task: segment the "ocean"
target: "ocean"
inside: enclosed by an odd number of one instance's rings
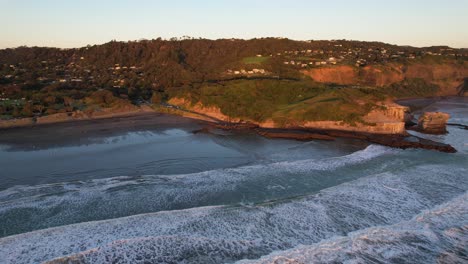
[[[305,142],[267,139],[248,132],[213,131],[209,133],[193,133],[204,124],[176,117],[174,122],[158,122],[160,117],[134,117],[88,123],[72,123],[46,126],[41,128],[0,131],[0,263],[38,263],[50,261],[56,263],[180,263],[465,263],[468,258],[468,130],[449,125],[447,135],[425,135],[415,132],[410,133],[454,146],[459,152],[452,154],[416,149],[400,150],[350,139]],[[443,111],[451,114],[451,123],[468,125],[468,100],[464,98],[446,98],[438,101],[406,101],[401,103],[417,105],[419,111]]]

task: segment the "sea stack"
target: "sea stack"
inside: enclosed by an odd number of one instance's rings
[[[431,134],[443,134],[447,133],[446,126],[447,122],[450,117],[450,115],[446,113],[440,112],[425,112],[419,117],[418,122],[418,130],[421,132]]]

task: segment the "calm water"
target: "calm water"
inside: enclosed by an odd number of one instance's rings
[[[32,130],[0,130],[0,263],[35,263],[70,256],[84,263],[143,263],[147,262],[192,263],[254,262],[267,263],[294,259],[300,262],[343,262],[347,261],[376,262],[464,262],[468,245],[468,131],[451,126],[447,135],[426,137],[453,145],[460,152],[451,154],[420,150],[398,150],[351,140],[301,142],[286,140],[270,140],[248,133],[229,133],[215,130],[213,134],[191,133],[201,125],[187,120],[168,124],[136,118],[100,122],[101,129],[90,129],[93,124],[65,124]],[[429,110],[447,111],[452,114],[452,122],[468,125],[468,99],[451,98],[443,101],[421,104]],[[115,129],[129,123],[133,124],[130,129]]]

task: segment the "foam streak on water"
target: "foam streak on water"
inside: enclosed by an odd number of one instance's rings
[[[331,173],[367,162],[384,155],[390,155],[396,151],[385,147],[372,145],[365,149],[342,157],[314,160],[306,160],[290,162],[280,162],[263,165],[255,165],[231,169],[223,169],[190,174],[164,176],[118,177],[78,182],[60,183],[35,186],[17,186],[0,192],[0,236],[11,235],[43,228],[95,220],[107,219],[164,210],[182,209],[201,206],[240,203],[243,195],[249,203],[267,200],[273,198],[289,197],[301,193],[297,190],[308,181],[316,191],[331,186],[337,182],[344,182],[362,176],[361,173],[350,174],[326,183]],[[299,177],[307,180],[297,181]],[[309,186],[307,191],[314,190]],[[291,195],[292,190],[296,193]]]
[[[403,221],[394,225],[379,227],[374,227],[351,233],[345,237],[334,238],[308,246],[301,246],[285,251],[275,253],[254,261],[244,261],[238,262],[244,264],[255,263],[367,263],[468,263],[468,192],[444,204],[424,212],[409,221]]]
[[[421,215],[424,224],[438,226],[444,218],[434,218],[429,215],[443,214],[444,210],[451,211],[451,203],[461,215],[454,215],[454,220],[448,221],[448,227],[452,222],[458,223],[458,227],[444,231],[453,234],[454,241],[462,236],[466,229],[466,190],[468,189],[467,168],[438,165],[416,166],[396,172],[387,172],[365,177],[327,189],[299,200],[293,200],[247,207],[227,206],[204,207],[175,211],[167,211],[101,221],[82,223],[31,232],[0,239],[0,260],[4,263],[34,263],[59,258],[58,261],[78,260],[85,263],[127,262],[132,263],[159,262],[215,263],[258,258],[274,251],[285,250],[302,245],[309,245],[338,236],[345,236],[351,232],[377,226],[392,225],[403,225],[400,229],[409,228],[410,224],[403,223],[425,210],[433,210]],[[351,234],[350,237],[361,237],[371,229],[361,233]],[[438,206],[452,199],[456,199],[447,205]],[[431,239],[437,239],[437,235],[427,235]],[[397,228],[389,227],[388,233]],[[276,168],[287,165],[279,163]],[[420,229],[419,225],[415,223],[415,229]]]
[[[8,181],[0,193],[0,263],[85,263],[229,263],[238,261],[268,263],[467,263],[468,233],[468,135],[466,130],[451,126],[447,135],[423,136],[454,146],[459,153],[449,154],[419,150],[396,150],[374,145],[346,156],[335,157],[364,146],[350,142],[349,148],[341,142],[297,144],[281,140],[272,142],[234,133],[228,136],[196,135],[179,137],[179,132],[168,136],[156,137],[156,144],[138,144],[142,142],[152,142],[154,138],[131,137],[108,145],[85,148],[18,153],[3,152],[3,165],[8,164],[12,175],[1,176]],[[466,98],[454,98],[431,104],[425,111],[448,111],[452,117],[450,122],[468,124],[468,106]],[[105,156],[109,166],[94,166],[94,157]],[[14,161],[34,165],[31,170],[18,170]],[[66,162],[54,169],[50,168],[59,156]],[[35,168],[42,170],[43,178],[35,178]],[[254,165],[225,169],[210,169],[240,166],[246,162]],[[213,164],[213,159],[226,158],[225,162]],[[73,159],[69,157],[82,157],[84,152],[89,159]],[[126,173],[126,168],[136,168],[135,173]],[[57,181],[61,183],[26,186]],[[115,146],[128,146],[116,151]],[[73,154],[64,159],[63,153]],[[115,162],[123,167],[116,169]],[[137,176],[148,173],[157,175]],[[205,152],[201,147],[212,149]],[[84,165],[78,161],[89,161]],[[27,184],[10,188],[16,184]]]

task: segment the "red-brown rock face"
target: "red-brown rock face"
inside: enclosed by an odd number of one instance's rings
[[[383,66],[367,66],[362,68],[358,68],[351,66],[334,66],[304,70],[302,73],[321,83],[333,83],[343,85],[364,85],[368,86],[381,87],[401,82],[405,79],[411,79],[415,78],[422,79],[429,83],[435,84],[440,87],[439,95],[457,95],[457,89],[468,75],[468,63],[461,64],[455,63],[431,64],[414,63],[404,66],[401,64],[390,64]]]
[[[446,113],[438,112],[425,112],[418,120],[418,130],[424,133],[437,134],[443,134],[447,132],[446,127],[447,122],[450,117],[450,115]]]
[[[334,83],[342,85],[351,85],[356,83],[358,79],[358,70],[350,66],[336,66],[334,67],[330,67],[318,68],[306,71],[303,71],[303,73],[309,76],[313,79],[318,82],[325,83]]]

